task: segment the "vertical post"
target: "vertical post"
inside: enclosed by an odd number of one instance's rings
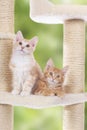
[[[85,69],[85,22],[81,20],[77,19],[79,20],[69,20],[65,21],[64,28],[64,51],[63,55],[64,59],[63,58],[64,66],[69,64],[69,73],[66,88],[66,92],[69,93],[79,93],[84,91]],[[63,126],[63,130],[84,130],[84,104],[76,104],[78,105],[73,105],[65,107],[64,109]]]
[[[3,38],[1,39],[0,37],[0,91],[9,91],[11,88],[11,76],[8,65],[9,65],[9,61],[11,53],[12,45],[12,40],[10,39]],[[0,33],[7,33],[9,32],[14,33],[14,0],[0,0]],[[12,106],[6,105],[0,105],[0,130],[13,130],[13,110]]]

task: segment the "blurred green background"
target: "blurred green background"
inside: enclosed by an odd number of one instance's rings
[[[43,69],[49,57],[53,57],[52,58],[54,62],[57,67],[62,67],[63,55],[62,56],[63,48],[63,25],[53,25],[39,24],[32,21],[29,17],[29,0],[15,0],[15,31],[16,33],[19,29],[20,30],[22,31],[25,38],[29,39],[36,35],[39,37],[39,42],[37,46],[36,50],[34,54],[36,59]],[[47,109],[41,110],[34,110],[21,107],[15,107],[14,112],[15,110],[14,121],[15,121],[14,126],[15,127],[14,130],[62,130],[62,122],[63,108],[61,107]],[[81,4],[87,4],[87,0],[49,0],[57,4],[64,4],[68,3]],[[85,115],[85,130],[87,130],[87,118]],[[85,114],[87,115],[87,105]],[[87,30],[86,32],[86,40],[87,38]],[[85,73],[87,77],[87,73],[85,70],[86,73]],[[87,64],[87,59],[86,61],[86,66]],[[87,80],[86,83],[87,85]],[[38,0],[37,1],[38,3]],[[87,48],[87,45],[86,46]],[[86,52],[87,54],[87,51]]]

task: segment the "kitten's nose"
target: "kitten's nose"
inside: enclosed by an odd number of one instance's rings
[[[22,45],[21,49],[23,50],[24,48]]]
[[[52,79],[52,82],[54,82],[54,79]]]

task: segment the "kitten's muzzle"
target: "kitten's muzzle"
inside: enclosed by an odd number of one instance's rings
[[[25,49],[23,48],[25,47],[21,46],[21,50]]]

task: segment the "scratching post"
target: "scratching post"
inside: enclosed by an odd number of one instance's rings
[[[55,5],[50,2],[47,0],[30,0],[30,17],[35,21],[41,23],[56,24],[60,23],[64,24],[64,37],[63,60],[64,66],[67,65],[69,66],[69,72],[67,76],[66,86],[65,89],[67,94],[62,98],[54,96],[55,97],[49,96],[42,96],[30,95],[26,97],[23,97],[19,95],[13,95],[10,93],[11,87],[11,75],[8,65],[9,67],[9,62],[11,54],[12,46],[12,39],[14,36],[14,0],[0,0],[0,130],[13,130],[13,110],[12,106],[21,106],[36,109],[59,106],[64,106],[63,128],[63,130],[84,130],[84,102],[87,101],[87,93],[84,93],[85,65],[85,22],[83,21],[87,21],[87,6],[82,5]]]
[[[7,91],[11,90],[11,76],[8,65],[9,65],[10,55],[11,55],[12,41],[10,38],[4,37],[2,38],[0,35],[0,91]],[[6,34],[10,32],[10,33],[14,33],[14,0],[0,0],[0,34]],[[13,110],[12,106],[8,105],[0,105],[0,130],[13,130]]]
[[[67,93],[79,93],[84,91],[85,81],[84,83],[85,77],[85,22],[82,20],[66,20],[64,24],[64,52],[63,56],[64,66],[67,65],[69,65],[69,71],[67,83],[66,90]],[[76,104],[78,105],[73,105],[65,107],[64,110],[64,117],[63,124],[64,122],[63,129],[64,130],[84,130],[84,104]]]
[[[80,93],[84,91],[85,81],[85,21],[87,21],[87,6],[83,5],[55,5],[50,2],[48,1],[50,0],[38,0],[38,2],[35,0],[30,0],[30,16],[32,19],[33,20],[40,23],[46,23],[51,24],[49,23],[56,24],[64,24],[64,43],[63,62],[64,66],[67,65],[69,66],[69,72],[67,77],[66,88],[66,92],[75,94],[76,93]],[[84,104],[75,104],[77,105],[72,105],[65,107],[64,108],[63,126],[63,130],[84,130]],[[45,7],[46,5],[46,9],[45,11]],[[40,7],[39,5],[40,3]]]

